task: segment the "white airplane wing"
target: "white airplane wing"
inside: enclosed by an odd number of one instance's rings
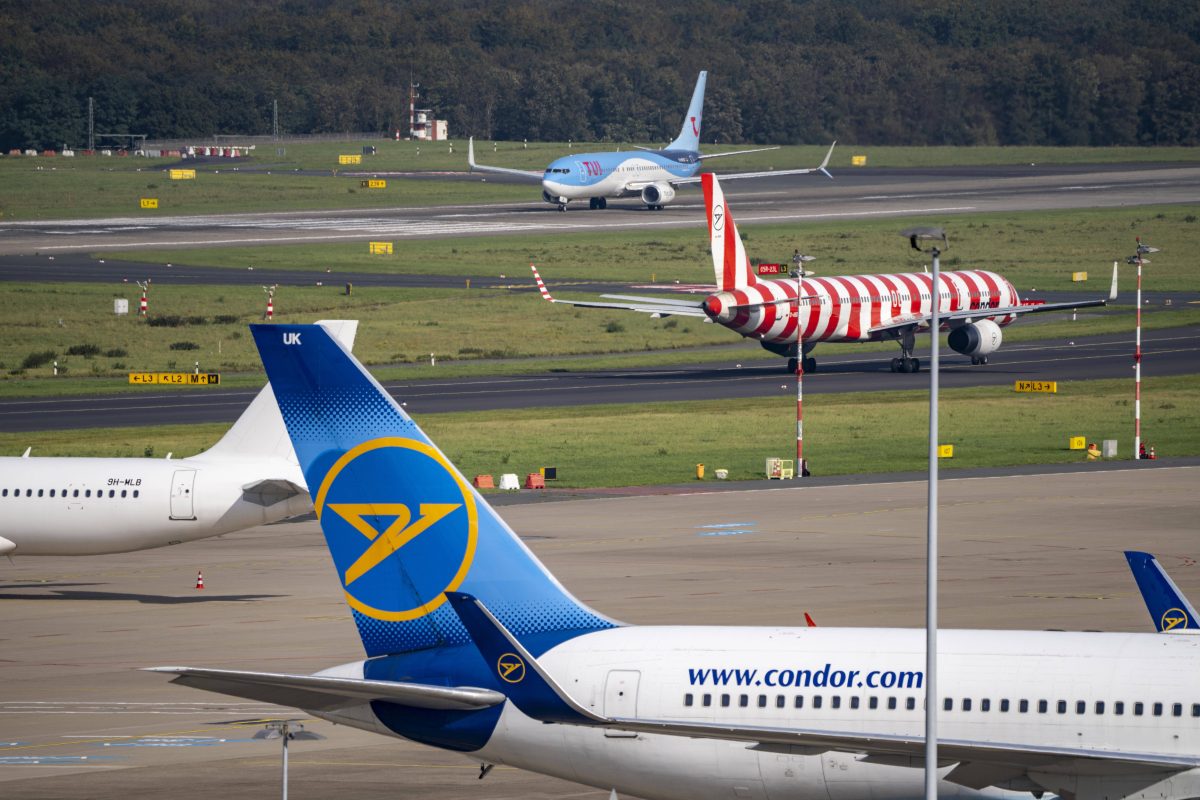
[[[1118,270],[1114,267],[1110,292],[1106,298],[1081,301],[1000,307],[994,308],[969,309],[939,313],[940,322],[964,319],[984,319],[990,317],[998,317],[1103,306],[1116,299]],[[868,330],[868,334],[900,330],[914,326],[931,323],[932,314],[914,314],[896,320],[890,323],[873,327]]]
[[[468,163],[471,171],[475,171],[509,175],[524,179],[532,183],[541,183],[544,173],[540,171],[531,171],[476,164],[473,147],[473,137],[470,137],[468,147]]]
[[[608,308],[637,311],[661,317],[674,316],[690,316],[708,319],[700,302],[667,298],[645,297],[618,295],[602,295],[603,298],[627,302],[611,302],[564,300],[554,298],[546,287],[535,266],[531,265],[541,296],[549,302],[583,307]]]
[[[836,140],[829,149],[823,161],[819,166],[811,168],[783,170],[775,170],[718,175],[721,181],[749,178],[772,177],[806,174],[819,172],[832,179],[832,175],[828,172],[827,167],[836,144]],[[690,178],[671,180],[672,185],[681,185],[701,182],[701,175]],[[711,156],[701,156],[707,159],[724,155],[732,155],[736,153],[724,153]],[[755,151],[738,151],[742,152],[757,152]]]
[[[471,687],[446,687],[409,683],[324,676],[209,669],[174,666],[148,668],[144,671],[175,674],[173,683],[253,700],[314,711],[324,711],[356,705],[375,700],[387,701],[418,708],[445,710],[472,710],[484,708],[504,702],[506,696],[493,690]]]

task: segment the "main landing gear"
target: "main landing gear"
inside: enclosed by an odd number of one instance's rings
[[[915,345],[915,332],[907,329],[898,339],[902,352],[901,357],[891,359],[890,369],[894,373],[915,373],[920,371],[920,360],[912,356]]]
[[[604,209],[607,207],[607,198],[603,197],[594,197],[589,199],[589,208],[593,210]]]
[[[564,202],[560,202],[557,207],[558,212],[565,212],[567,208],[567,204]]]
[[[971,365],[986,365],[988,362],[988,356],[971,356]]]
[[[817,363],[814,357],[808,356],[803,359],[803,371],[807,373],[817,372]],[[794,374],[797,370],[798,363],[796,358],[788,358],[787,373]]]

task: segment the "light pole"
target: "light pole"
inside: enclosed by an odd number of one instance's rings
[[[305,730],[303,724],[294,719],[271,721],[263,729],[256,732],[252,738],[264,740],[282,739],[282,800],[288,800],[288,740],[315,740],[326,739],[323,735]]]
[[[938,451],[939,348],[941,295],[940,286],[940,253],[949,246],[945,231],[939,228],[913,228],[903,232],[913,249],[921,251],[920,241],[940,241],[942,245],[934,244],[928,252],[932,255],[932,270],[930,290],[931,310],[930,328],[931,342],[929,432],[928,455],[929,459],[927,517],[926,656],[925,751],[925,800],[936,800],[938,779],[937,736],[937,613]]]
[[[1141,427],[1140,412],[1141,390],[1141,340],[1142,290],[1142,264],[1149,264],[1151,260],[1143,258],[1145,254],[1159,252],[1159,248],[1153,247],[1142,243],[1140,237],[1134,237],[1137,245],[1135,254],[1127,258],[1127,263],[1137,264],[1136,315],[1136,334],[1134,359],[1135,365],[1134,441],[1133,450],[1135,460],[1141,459]]]
[[[805,255],[796,250],[792,259],[793,266],[792,275],[796,280],[796,332],[797,346],[796,369],[796,431],[797,435],[796,450],[796,460],[794,477],[803,478],[806,474],[803,449],[802,385],[804,370],[803,327],[801,312],[801,305],[804,298],[803,289],[803,280],[807,273],[804,264],[815,259],[814,256]]]

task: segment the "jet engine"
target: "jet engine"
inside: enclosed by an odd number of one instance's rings
[[[985,319],[950,330],[947,341],[950,348],[956,352],[973,357],[985,356],[994,352],[999,348],[1002,342],[1002,330],[999,325],[991,320]]]
[[[660,207],[673,200],[676,194],[675,190],[671,185],[663,183],[653,183],[644,187],[641,192],[641,201],[651,208]]]

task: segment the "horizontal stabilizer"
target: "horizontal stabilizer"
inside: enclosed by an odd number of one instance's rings
[[[616,295],[601,295],[605,298],[630,302],[610,302],[558,299],[553,297],[541,278],[536,266],[531,264],[531,269],[542,297],[549,302],[582,307],[607,308],[636,311],[664,317],[673,315],[703,318],[707,317],[701,303],[673,298],[662,298]]]
[[[144,671],[174,674],[173,683],[247,699],[314,711],[328,711],[375,701],[385,701],[416,708],[443,710],[473,710],[489,707],[504,702],[504,695],[488,689],[471,687],[447,687],[410,683],[336,677],[166,666],[149,668]]]
[[[507,175],[518,178],[531,183],[541,183],[544,174],[541,170],[536,172],[524,170],[483,165],[476,163],[474,154],[473,137],[470,137],[468,145],[468,164],[471,172],[475,171]]]

